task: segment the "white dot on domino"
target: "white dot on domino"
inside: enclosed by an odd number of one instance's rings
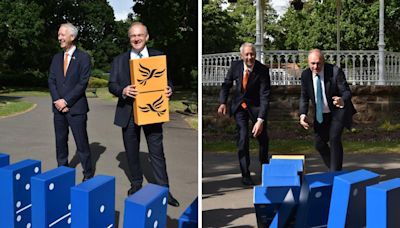
[[[30,189],[30,184],[29,183],[25,185],[25,189],[28,190]]]
[[[71,218],[72,217],[68,218],[67,223],[70,224],[71,224]]]
[[[17,179],[15,180],[20,180],[21,175],[19,174],[21,173],[17,173],[15,177]]]
[[[35,167],[34,170],[35,173],[38,173],[39,171],[39,167]]]
[[[158,222],[157,219],[154,223],[154,228],[156,228],[158,226]]]
[[[49,188],[49,190],[53,190],[54,188],[54,183],[50,183]]]
[[[103,205],[101,205],[100,210],[101,213],[103,213],[105,209],[105,206]]]
[[[317,192],[315,195],[316,198],[320,198],[322,196],[322,192]]]
[[[167,200],[165,196],[163,199],[163,205],[165,205]]]
[[[18,208],[22,207],[21,206],[21,201],[17,201],[16,206]]]
[[[20,222],[22,218],[21,215],[18,215],[16,219],[18,223],[19,222]]]
[[[150,208],[147,213],[147,216],[149,219],[152,213],[152,210]]]
[[[27,223],[26,228],[31,228],[31,223]]]
[[[68,204],[68,210],[71,210],[71,204]]]

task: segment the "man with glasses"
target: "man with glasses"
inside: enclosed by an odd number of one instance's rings
[[[344,73],[341,69],[334,65],[325,63],[324,54],[318,49],[314,49],[309,52],[308,59],[309,68],[303,71],[301,77],[301,91],[299,112],[300,116],[300,123],[305,129],[309,129],[311,123],[309,118],[307,117],[309,104],[310,99],[314,109],[314,118],[313,125],[315,136],[315,147],[321,155],[323,161],[330,171],[338,171],[342,169],[343,157],[343,149],[341,137],[344,127],[351,129],[352,117],[356,112],[351,100],[351,91],[345,77]]]

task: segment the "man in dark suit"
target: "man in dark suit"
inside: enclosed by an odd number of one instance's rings
[[[256,51],[254,45],[250,43],[243,43],[240,48],[241,60],[232,62],[231,66],[222,85],[219,98],[220,105],[217,112],[221,115],[225,115],[227,111],[227,102],[230,90],[234,83],[235,83],[230,111],[230,114],[234,116],[237,125],[238,137],[238,154],[242,177],[242,183],[245,185],[254,185],[249,169],[250,162],[249,153],[249,119],[254,123],[252,130],[253,137],[257,138],[259,143],[259,160],[261,164],[268,163],[268,145],[269,141],[266,126],[267,115],[269,103],[270,87],[269,69],[264,65],[255,59]]]
[[[352,117],[356,112],[351,100],[351,91],[347,82],[343,71],[336,66],[324,63],[324,57],[321,51],[317,49],[314,49],[309,52],[308,59],[309,68],[303,71],[301,78],[301,92],[299,113],[300,115],[300,124],[307,130],[310,126],[310,121],[307,116],[310,99],[314,107],[314,117],[315,147],[320,154],[326,166],[332,171],[338,171],[342,169],[343,155],[343,149],[341,137],[344,127],[350,128],[352,123]]]
[[[123,139],[124,145],[128,160],[129,167],[133,182],[128,192],[128,196],[134,193],[142,187],[143,177],[139,156],[140,142],[140,132],[142,127],[147,141],[151,163],[155,179],[158,185],[169,187],[169,183],[167,173],[163,145],[163,134],[162,123],[151,124],[139,126],[134,123],[133,112],[133,103],[138,92],[134,85],[132,85],[131,80],[129,62],[130,59],[146,58],[152,56],[162,55],[161,52],[151,48],[147,48],[146,44],[149,38],[148,32],[146,26],[139,22],[134,22],[130,27],[128,31],[128,35],[132,49],[119,55],[113,60],[111,73],[109,81],[109,91],[114,95],[118,97],[118,101],[115,115],[114,124],[122,128]],[[168,203],[173,206],[179,206],[179,202],[169,192]],[[168,98],[172,95],[170,80],[165,91]]]
[[[61,25],[58,32],[58,40],[63,51],[55,55],[52,60],[49,73],[48,84],[53,103],[52,109],[54,114],[54,123],[56,139],[56,150],[58,166],[68,166],[68,139],[69,129],[70,127],[76,144],[77,152],[79,158],[83,169],[83,181],[93,177],[94,173],[91,161],[91,154],[88,141],[87,128],[87,122],[88,102],[85,94],[90,74],[90,69],[91,65],[90,56],[86,53],[77,49],[74,43],[76,40],[78,32],[77,28],[70,23],[66,23]]]

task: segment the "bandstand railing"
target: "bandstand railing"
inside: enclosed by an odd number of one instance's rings
[[[265,51],[263,56],[265,63],[270,69],[270,77],[272,85],[300,85],[300,79],[302,70],[307,68],[307,51],[287,50],[276,50],[274,51]],[[378,50],[344,50],[339,52],[340,60],[339,65],[343,70],[346,76],[348,82],[352,85],[373,85],[378,84],[379,78],[378,62],[379,56]],[[202,56],[202,82],[203,86],[216,86],[221,85],[232,61],[239,59],[239,52],[228,53],[208,54]],[[385,52],[385,85],[400,85],[400,53],[396,52]],[[336,64],[337,60],[337,51],[334,50],[324,51],[326,62]]]

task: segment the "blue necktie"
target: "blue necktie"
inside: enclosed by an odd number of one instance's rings
[[[322,123],[323,121],[323,107],[322,92],[320,76],[319,75],[315,75],[317,76],[316,91],[317,95],[316,104],[316,118],[318,123]]]
[[[143,56],[143,54],[142,53],[138,53],[139,58],[142,58]]]

